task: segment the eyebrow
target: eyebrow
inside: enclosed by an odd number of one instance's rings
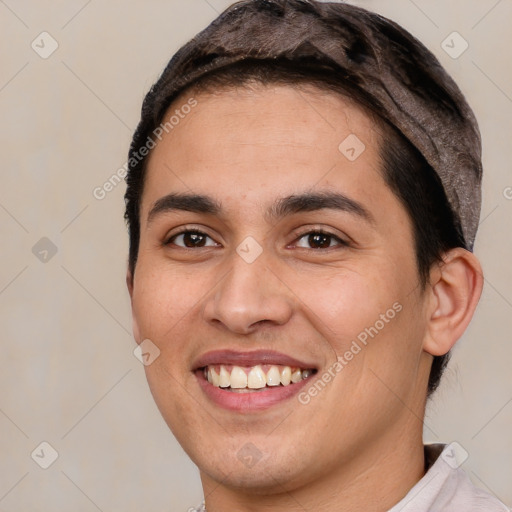
[[[159,214],[175,211],[179,210],[212,215],[219,215],[222,210],[221,204],[209,197],[204,195],[195,194],[171,193],[157,200],[148,214],[147,223],[149,223]]]
[[[341,193],[329,192],[295,194],[280,198],[268,209],[265,215],[268,220],[277,220],[293,214],[304,212],[311,212],[326,209],[338,210],[353,214],[371,224],[375,224],[375,219],[363,205]],[[220,216],[222,212],[222,204],[209,196],[198,194],[172,193],[157,200],[148,214],[147,222],[149,223],[159,214],[175,211],[187,211],[197,213]]]
[[[309,212],[327,209],[339,210],[349,213],[354,214],[372,225],[375,221],[370,212],[360,203],[341,193],[328,191],[328,192],[306,193],[288,196],[277,200],[275,204],[271,206],[266,215],[270,219],[279,219],[292,214],[303,212]]]

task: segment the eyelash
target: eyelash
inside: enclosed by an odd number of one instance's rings
[[[321,249],[309,248],[309,250],[317,251],[343,247],[348,247],[350,244],[332,233],[322,229],[316,229],[298,233],[296,233],[294,243],[309,235],[318,234],[324,235],[333,239],[339,244],[334,247],[329,246],[329,247]],[[213,240],[207,233],[195,228],[189,228],[174,234],[164,242],[165,246],[171,245],[175,239],[181,235],[192,233],[203,235]],[[194,247],[188,247],[176,246],[181,249],[190,250],[194,250]],[[304,249],[304,247],[300,247],[299,249]]]

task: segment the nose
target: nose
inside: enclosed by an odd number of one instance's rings
[[[213,292],[207,297],[203,315],[206,321],[217,326],[221,326],[234,333],[241,334],[250,334],[263,324],[274,325],[283,325],[291,318],[293,310],[293,303],[290,291],[271,269],[262,256],[252,263],[247,263],[238,254],[234,252],[229,270]]]

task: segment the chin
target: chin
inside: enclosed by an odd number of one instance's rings
[[[232,457],[226,461],[226,457],[216,457],[218,465],[210,459],[209,461],[194,461],[199,468],[202,476],[206,474],[211,479],[234,490],[243,491],[259,495],[271,495],[283,492],[283,489],[294,489],[307,479],[299,467],[291,469],[288,465],[276,460],[271,455],[261,460],[252,467],[245,467]]]
[[[235,438],[223,439],[220,443],[213,442],[202,445],[189,443],[189,447],[182,445],[192,460],[198,467],[202,476],[233,489],[264,495],[271,495],[296,489],[315,479],[315,474],[322,471],[322,464],[314,464],[311,454],[298,451],[298,446],[288,437],[284,439],[278,437],[265,439],[263,437],[253,442],[250,435],[240,436]]]

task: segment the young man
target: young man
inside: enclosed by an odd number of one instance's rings
[[[167,424],[200,471],[207,512],[246,511],[496,511],[507,510],[497,499],[475,488],[455,462],[452,447],[422,445],[422,425],[427,397],[437,387],[450,350],[472,319],[482,288],[482,271],[472,249],[479,219],[481,173],[480,137],[474,116],[456,85],[425,47],[395,23],[351,5],[299,0],[250,0],[236,3],[175,55],[144,101],[141,120],[131,145],[126,197],[126,216],[131,237],[127,282],[132,302],[135,339],[147,356],[145,368],[150,389]]]

